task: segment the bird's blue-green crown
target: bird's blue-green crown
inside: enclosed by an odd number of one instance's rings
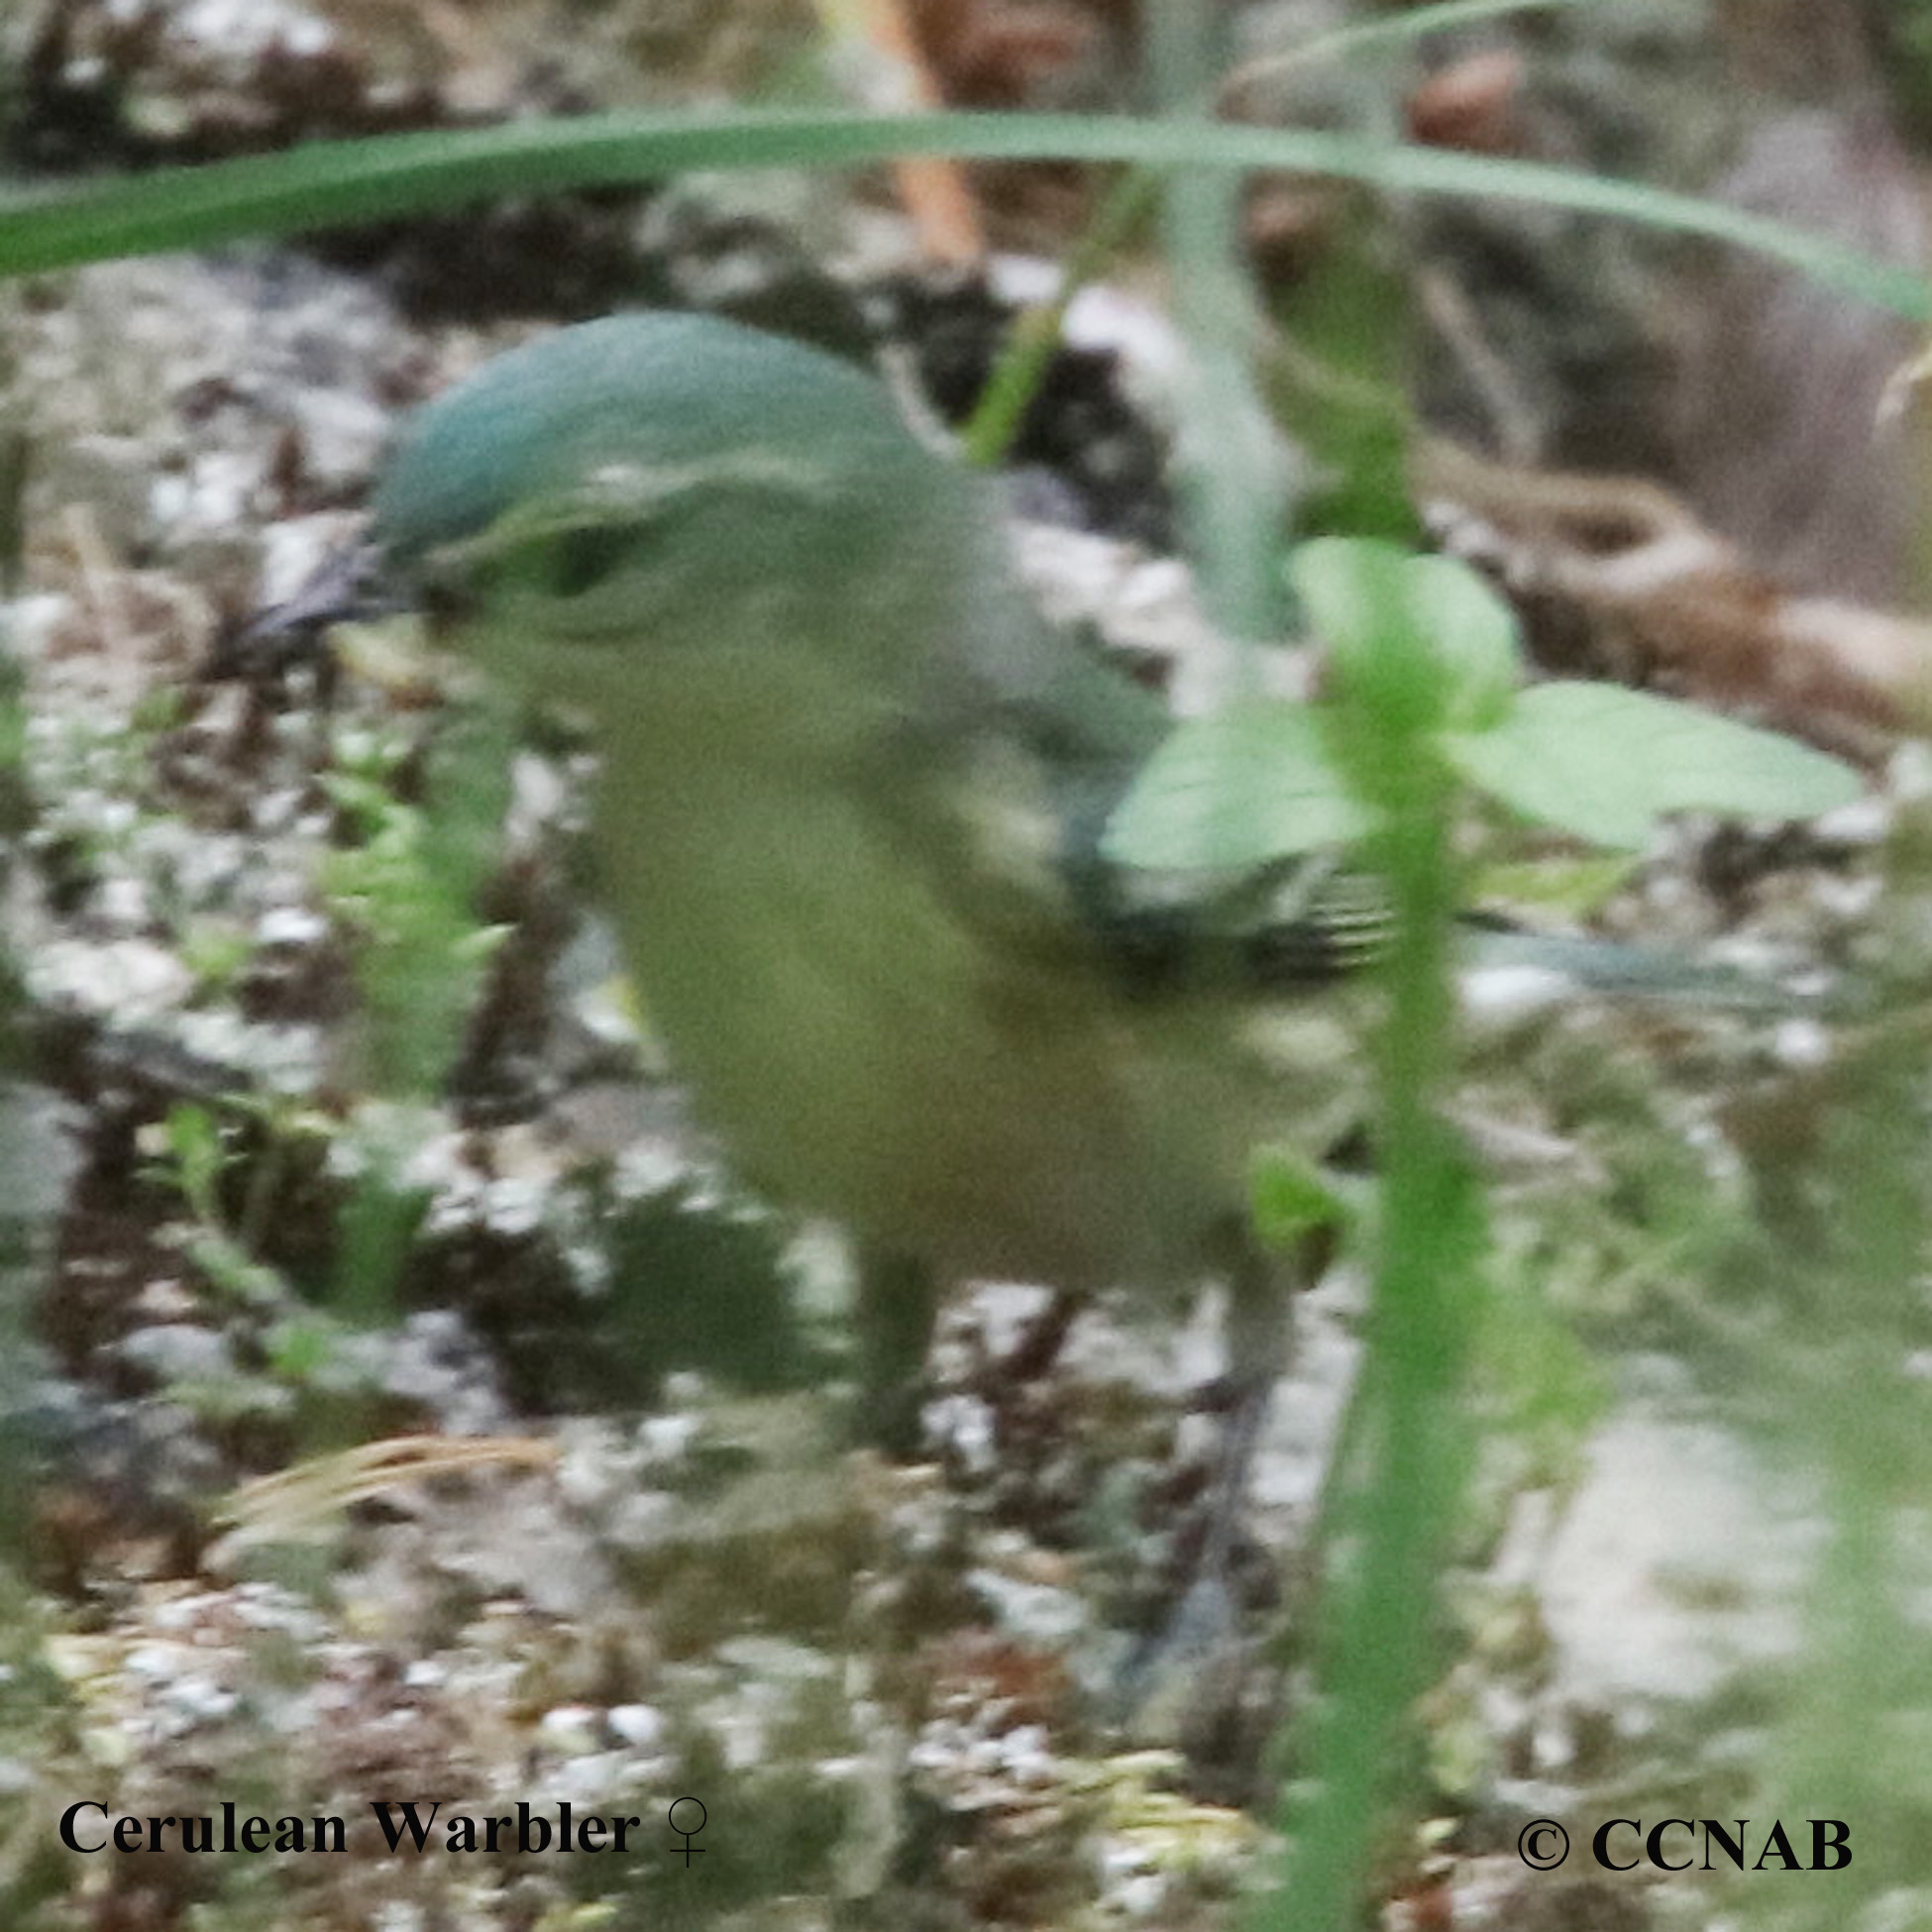
[[[946,467],[910,434],[883,386],[870,375],[825,353],[712,317],[658,312],[613,317],[554,333],[502,356],[418,412],[388,468],[374,500],[375,536],[404,565],[441,546],[472,537],[517,506],[577,488],[603,468],[647,461],[662,472],[716,463],[720,452],[761,450],[820,468],[828,485],[860,478],[888,501],[894,474],[927,483]]]

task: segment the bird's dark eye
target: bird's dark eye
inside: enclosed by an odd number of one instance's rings
[[[561,532],[543,545],[537,570],[547,591],[561,598],[571,598],[594,589],[612,574],[637,545],[637,528],[619,524],[596,524]]]

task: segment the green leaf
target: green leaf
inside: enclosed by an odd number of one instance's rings
[[[1516,698],[1522,676],[1522,657],[1516,613],[1495,589],[1470,566],[1444,556],[1427,555],[1410,558],[1404,575],[1411,620],[1431,639],[1435,654],[1452,683],[1448,721],[1454,728],[1482,730],[1501,720]]]
[[[174,1163],[174,1179],[191,1210],[204,1220],[218,1221],[219,1182],[226,1161],[219,1128],[210,1110],[191,1103],[181,1103],[171,1107],[164,1121],[165,1142]]]
[[[1342,673],[1364,691],[1383,691],[1387,674],[1367,654],[1395,652],[1410,638],[1426,647],[1420,661],[1434,672],[1427,696],[1429,715],[1453,728],[1479,730],[1499,720],[1510,705],[1520,680],[1521,655],[1516,618],[1508,603],[1469,566],[1441,556],[1417,556],[1383,540],[1324,537],[1298,546],[1287,564],[1290,580],[1317,630],[1332,647]]]
[[[1290,554],[1285,569],[1318,633],[1337,647],[1356,647],[1383,626],[1386,611],[1400,594],[1396,589],[1414,553],[1381,538],[1324,537],[1298,544]]]
[[[1660,818],[1668,812],[1698,809],[1743,816],[1796,819],[1814,815],[1861,797],[1864,784],[1853,767],[1793,740],[1663,698],[1606,684],[1556,681],[1523,692],[1507,716],[1487,731],[1449,735],[1445,750],[1465,779],[1520,814],[1603,846],[1639,850],[1651,840]]]
[[[1640,862],[1639,855],[1626,851],[1577,855],[1570,847],[1562,857],[1550,856],[1478,866],[1468,885],[1473,902],[1518,911],[1560,914],[1571,920],[1586,920],[1601,912],[1608,901],[1627,884]]]
[[[1345,792],[1324,749],[1317,716],[1308,706],[1287,700],[1265,699],[1238,703],[1207,717],[1183,721],[1148,762],[1107,826],[1102,851],[1114,863],[1151,871],[1242,871],[1270,861],[1350,843],[1368,828],[1366,813]]]
[[[1350,1208],[1323,1168],[1288,1146],[1270,1145],[1256,1150],[1249,1167],[1249,1202],[1252,1227],[1264,1245],[1283,1250],[1319,1229],[1346,1227],[1352,1217]]]

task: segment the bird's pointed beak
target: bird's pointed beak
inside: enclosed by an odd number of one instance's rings
[[[218,641],[208,670],[217,678],[251,677],[280,671],[314,652],[323,634],[333,625],[349,621],[369,622],[411,608],[414,600],[397,586],[380,546],[365,539],[332,552],[291,596],[264,607]]]

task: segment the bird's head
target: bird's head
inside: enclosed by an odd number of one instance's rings
[[[804,656],[886,685],[916,675],[907,653],[957,628],[940,606],[963,595],[971,535],[989,526],[976,480],[922,445],[903,423],[886,389],[860,370],[807,347],[707,316],[658,314],[617,317],[561,330],[499,358],[423,409],[406,431],[375,498],[375,535],[470,650],[537,696],[599,706],[642,681],[689,675],[675,660],[698,650],[715,672],[731,657],[778,676]]]

